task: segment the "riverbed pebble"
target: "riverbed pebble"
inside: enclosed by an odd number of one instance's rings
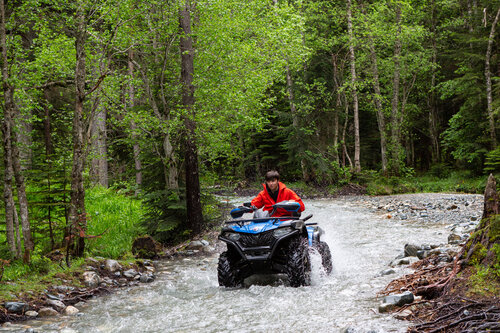
[[[58,311],[60,312],[63,311],[66,307],[66,305],[62,302],[59,300],[48,299],[46,302],[46,304],[52,307]]]
[[[130,269],[128,270],[124,272],[123,271],[123,276],[127,278],[134,278],[138,275],[140,274],[134,269]]]
[[[110,259],[107,259],[105,262],[105,269],[112,273],[118,271],[122,269],[122,267],[118,262],[118,261]]]
[[[71,316],[73,316],[80,312],[79,311],[76,307],[70,305],[65,308],[63,313],[66,315]]]
[[[36,318],[38,316],[38,312],[34,311],[28,311],[24,314],[29,318]]]
[[[55,316],[59,314],[56,310],[51,307],[42,307],[44,308],[40,308],[38,312],[40,318],[41,317],[48,317]]]

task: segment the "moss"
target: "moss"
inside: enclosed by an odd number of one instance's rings
[[[472,265],[476,265],[480,263],[486,256],[488,251],[481,243],[477,243],[471,251],[472,251],[472,254],[470,258],[470,262]]]
[[[490,229],[488,235],[490,242],[492,242],[492,243],[498,240],[500,235],[500,215],[495,215],[490,218]]]
[[[500,282],[497,275],[495,273],[490,267],[486,268],[480,265],[476,265],[475,270],[475,274],[472,274],[469,278],[469,289],[467,294],[479,295],[483,296],[494,297],[500,294]]]

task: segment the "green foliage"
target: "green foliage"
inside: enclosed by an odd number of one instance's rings
[[[122,257],[131,251],[131,246],[134,239],[139,235],[143,234],[144,230],[140,225],[144,213],[141,201],[133,197],[117,193],[111,190],[100,187],[94,187],[86,190],[86,210],[88,215],[87,230],[87,234],[92,238],[86,239],[87,251],[90,255],[107,257],[112,258],[118,258]]]
[[[186,231],[184,223],[186,219],[186,204],[183,192],[176,190],[158,190],[151,191],[144,195],[143,201],[145,213],[141,223],[144,228],[146,233],[150,235],[160,242],[166,244],[175,243],[178,239],[180,233]]]
[[[469,280],[470,284],[469,292],[480,295],[489,296],[497,296],[500,292],[500,277],[498,267],[493,268],[491,267],[485,267],[481,265],[475,265],[475,274],[471,275]]]
[[[497,148],[491,151],[486,154],[485,168],[484,169],[485,173],[493,173],[497,174],[500,173],[500,146],[497,147]]]

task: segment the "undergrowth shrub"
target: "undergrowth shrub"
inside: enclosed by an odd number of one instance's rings
[[[86,190],[86,209],[88,217],[88,226],[87,233],[91,238],[86,240],[86,248],[89,254],[113,258],[119,258],[123,256],[131,250],[131,244],[136,237],[144,232],[144,228],[142,228],[140,223],[144,213],[141,205],[141,201],[133,197],[118,193],[112,190],[99,187],[96,187]]]

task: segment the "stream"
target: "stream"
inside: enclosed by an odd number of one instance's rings
[[[322,269],[319,255],[312,255],[313,270],[311,287],[290,288],[279,278],[255,278],[248,282],[246,287],[234,290],[218,287],[217,268],[218,253],[207,257],[192,257],[159,261],[157,279],[151,283],[118,290],[110,295],[93,298],[82,307],[78,316],[38,319],[15,325],[31,332],[273,332],[405,332],[409,323],[394,318],[389,314],[379,314],[377,309],[380,301],[376,296],[391,280],[412,270],[404,266],[394,267],[395,273],[381,277],[380,272],[389,268],[389,263],[401,253],[406,243],[423,244],[446,244],[449,233],[449,221],[445,219],[432,223],[420,223],[416,221],[392,219],[368,206],[345,199],[304,200],[306,207],[304,214],[315,214],[310,222],[317,222],[325,231],[323,238],[330,246],[334,266],[332,274],[327,276]],[[12,331],[1,327],[0,331]]]

